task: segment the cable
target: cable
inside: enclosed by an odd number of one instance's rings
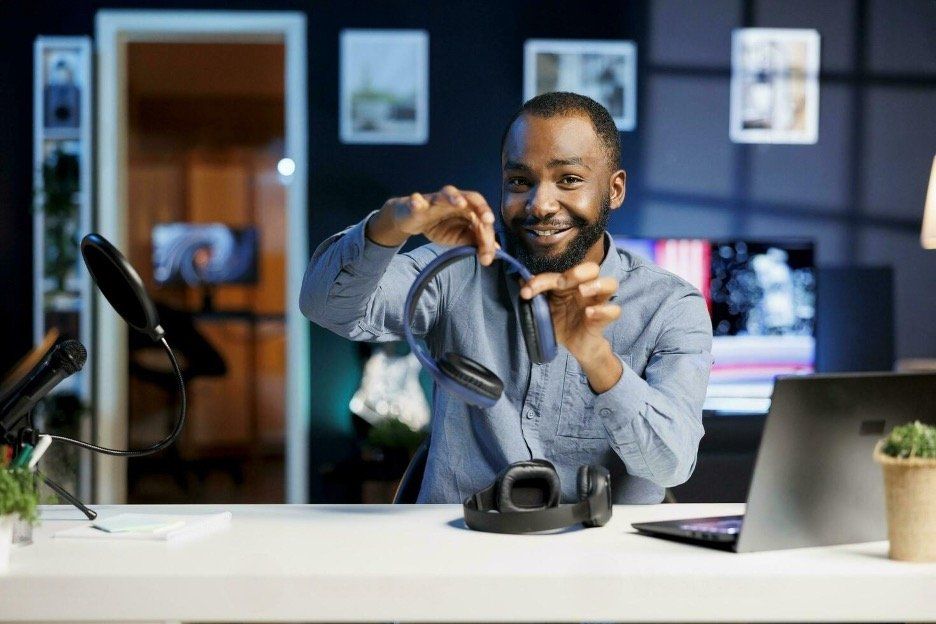
[[[184,424],[186,409],[186,397],[184,380],[179,366],[175,356],[165,339],[161,337],[159,341],[167,353],[171,362],[178,381],[180,395],[181,399],[178,420],[172,432],[164,439],[148,448],[136,450],[122,450],[112,449],[58,435],[49,435],[53,440],[57,440],[83,448],[108,455],[126,457],[138,457],[150,455],[160,451],[172,444],[180,434]]]

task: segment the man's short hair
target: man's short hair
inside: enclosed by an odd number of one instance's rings
[[[524,114],[545,118],[560,116],[582,115],[588,117],[604,147],[610,169],[613,172],[620,168],[621,153],[619,133],[613,119],[607,109],[593,99],[572,92],[549,92],[535,97],[525,102],[512,117],[507,125],[502,137],[501,148],[503,152],[507,136],[513,123]]]

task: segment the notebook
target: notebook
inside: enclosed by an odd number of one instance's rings
[[[232,517],[230,510],[218,513],[181,515],[124,513],[101,518],[90,524],[86,524],[58,531],[52,535],[56,538],[105,539],[165,541],[202,535],[221,529],[229,524]]]

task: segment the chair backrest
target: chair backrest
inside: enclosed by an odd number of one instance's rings
[[[428,456],[430,442],[430,438],[428,435],[415,452],[402,477],[393,499],[393,504],[411,504],[416,502],[419,494]]]

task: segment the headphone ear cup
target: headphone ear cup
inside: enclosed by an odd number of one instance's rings
[[[560,504],[561,488],[558,474],[551,463],[540,460],[528,460],[511,464],[501,472],[497,479],[495,496],[496,508],[501,512],[519,512],[556,507]]]
[[[579,467],[578,476],[578,492],[581,501],[587,500],[590,512],[590,519],[582,523],[587,527],[597,527],[604,526],[611,519],[612,513],[610,482],[610,473],[605,467],[596,465],[586,466]]]
[[[479,363],[467,357],[452,352],[448,352],[436,362],[440,370],[447,376],[461,385],[469,389],[495,401],[499,399],[503,391],[503,382],[491,371]]]
[[[591,489],[590,466],[586,465],[583,465],[579,467],[577,474],[577,491],[579,500],[585,500],[591,493]]]

